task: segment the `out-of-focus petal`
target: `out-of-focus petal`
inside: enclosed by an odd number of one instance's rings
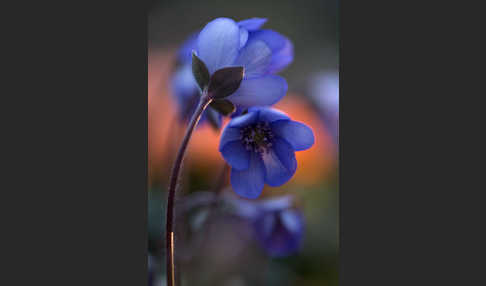
[[[233,94],[227,98],[229,100],[239,107],[247,108],[253,106],[268,106],[276,103],[286,94],[288,86],[286,80],[280,76],[272,75],[267,75],[267,76],[256,78],[243,80],[238,90]]]
[[[272,30],[261,30],[255,32],[251,34],[248,44],[253,41],[264,41],[270,48],[272,52],[272,58],[268,72],[271,73],[276,73],[282,70],[290,64],[293,60],[294,54],[294,50],[292,42],[286,37]]]
[[[177,102],[179,119],[183,120],[187,120],[191,116],[197,105],[198,99],[199,90],[196,82],[193,76],[191,66],[189,65],[184,65],[176,71],[174,75],[171,80],[170,86],[171,90],[171,94]]]
[[[227,143],[239,140],[241,140],[241,132],[239,128],[235,127],[230,127],[226,126],[221,135],[220,143],[219,148],[220,151],[225,147]]]
[[[251,19],[246,19],[238,22],[238,24],[240,27],[244,27],[246,30],[250,31],[254,31],[259,29],[264,25],[267,20],[266,18],[249,18]]]
[[[192,73],[191,65],[184,65],[176,71],[172,79],[171,84],[172,93],[176,96],[176,100],[179,102],[187,100],[188,97],[191,97],[195,90],[197,93],[197,84]]]
[[[250,153],[244,146],[241,141],[235,141],[226,143],[224,147],[222,148],[221,153],[225,160],[233,169],[240,170],[245,170],[249,168],[250,164]]]
[[[221,68],[232,65],[237,56],[240,45],[240,30],[236,23],[232,19],[226,18],[218,18],[208,23],[199,34],[197,42],[197,51],[198,55],[205,63],[210,73],[212,73]]]
[[[273,187],[280,186],[287,182],[294,174],[297,168],[297,162],[295,158],[295,154],[293,149],[291,145],[285,141],[279,138],[278,138],[273,141],[273,146],[269,150],[269,152],[262,153],[262,159],[264,163],[266,172],[265,183]]]
[[[311,128],[299,122],[287,120],[280,120],[272,123],[271,127],[273,132],[278,136],[284,139],[291,144],[295,151],[305,150],[311,147],[314,143],[314,135]]]
[[[283,225],[284,225],[287,230],[293,233],[297,233],[300,231],[301,227],[300,214],[295,210],[290,209],[283,211],[280,213],[280,217]]]
[[[253,220],[259,216],[261,211],[258,207],[258,205],[250,201],[243,200],[239,198],[237,199],[233,198],[226,200],[231,203],[232,203],[234,207],[233,210],[237,216],[250,220]]]
[[[241,171],[236,170],[232,167],[231,174],[231,184],[235,192],[239,195],[245,198],[252,199],[257,198],[261,193],[263,189],[264,185],[264,180],[265,172],[263,163],[260,157],[255,153],[251,151],[249,168],[245,170]]]
[[[178,60],[184,64],[190,64],[192,60],[192,51],[197,49],[197,41],[199,33],[200,32],[195,32],[197,33],[192,34],[182,45],[178,52]]]
[[[262,41],[253,41],[240,50],[240,54],[236,60],[235,65],[239,66],[243,66],[245,69],[245,79],[249,79],[265,75],[270,63],[271,57],[271,51],[269,47]]]
[[[285,196],[281,196],[276,198],[267,199],[260,202],[259,205],[264,211],[277,211],[286,209],[292,206],[292,196],[288,195]]]

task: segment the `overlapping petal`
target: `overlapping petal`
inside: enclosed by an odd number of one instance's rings
[[[250,164],[250,156],[252,153],[247,150],[241,141],[231,141],[233,142],[226,143],[224,147],[220,151],[225,160],[233,169],[240,170],[245,170],[249,168]]]
[[[227,126],[223,131],[221,135],[219,149],[220,151],[225,147],[227,143],[235,141],[241,140],[241,133],[239,128],[235,127],[229,127]]]
[[[249,168],[241,171],[233,169],[231,171],[231,183],[233,188],[235,192],[241,196],[249,199],[253,199],[258,197],[261,193],[263,189],[264,185],[264,176],[265,172],[263,163],[261,159],[257,154],[252,152],[250,156],[250,161]]]
[[[294,150],[298,151],[305,150],[311,147],[314,143],[314,135],[311,128],[299,122],[286,120],[281,120],[272,123],[272,129],[275,134],[280,137],[284,139],[291,144]]]
[[[286,94],[288,86],[285,79],[276,75],[267,75],[267,76],[243,80],[239,88],[235,93],[227,98],[239,107],[247,108],[253,106],[268,106],[276,103]]]
[[[268,45],[272,52],[272,57],[268,71],[270,73],[276,73],[282,70],[290,64],[293,60],[294,54],[294,50],[293,45],[290,40],[286,37],[272,30],[261,30],[253,32],[248,40],[248,44],[254,41],[264,41]]]
[[[240,29],[234,20],[227,18],[218,18],[208,23],[199,34],[197,42],[197,52],[199,57],[203,60],[211,74],[215,72],[215,71],[224,67],[232,65],[237,57],[240,46]]]
[[[259,29],[264,25],[267,20],[266,18],[249,18],[251,19],[246,19],[238,22],[238,24],[241,28],[242,27],[251,32]]]
[[[279,138],[274,140],[272,148],[269,149],[269,151],[262,154],[262,159],[264,163],[266,175],[265,178],[265,182],[269,185],[274,187],[279,186],[287,182],[294,174],[297,168],[297,163],[294,151],[291,145],[284,140]]]
[[[245,69],[245,79],[249,79],[265,75],[267,70],[268,70],[271,59],[271,51],[269,47],[262,41],[253,41],[240,50],[239,56],[236,60],[235,65],[238,66],[243,66]]]

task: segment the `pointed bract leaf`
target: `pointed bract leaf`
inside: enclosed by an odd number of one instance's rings
[[[210,79],[210,75],[208,69],[203,61],[198,57],[194,51],[192,53],[192,70],[194,77],[196,80],[200,89],[203,90],[208,86]]]
[[[208,89],[209,96],[213,98],[218,99],[224,98],[234,93],[239,87],[243,79],[244,75],[244,67],[227,67],[218,70],[211,76]]]
[[[225,116],[227,116],[234,112],[236,109],[236,108],[231,102],[231,101],[223,99],[216,99],[211,102],[210,106],[214,109],[220,113]]]

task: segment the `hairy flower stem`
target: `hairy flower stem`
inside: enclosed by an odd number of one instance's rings
[[[204,91],[201,97],[198,105],[190,121],[180,147],[172,170],[168,192],[166,223],[166,260],[167,282],[167,286],[175,286],[175,274],[174,251],[174,215],[175,195],[178,185],[181,168],[188,144],[195,128],[200,119],[203,112],[211,102],[213,100],[208,96],[207,91]]]

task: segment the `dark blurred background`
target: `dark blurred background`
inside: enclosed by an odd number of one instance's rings
[[[264,28],[275,30],[291,39],[294,45],[294,62],[281,74],[289,84],[288,94],[276,107],[288,113],[293,119],[306,123],[312,127],[316,136],[316,143],[310,150],[296,153],[299,166],[296,174],[290,182],[279,188],[265,188],[262,199],[291,193],[298,199],[306,220],[306,227],[302,246],[299,251],[285,258],[270,258],[254,243],[230,236],[238,223],[229,221],[216,222],[211,229],[218,234],[200,247],[192,248],[191,242],[181,242],[177,247],[185,247],[182,253],[191,252],[186,258],[181,260],[182,285],[227,285],[231,286],[258,285],[338,285],[338,182],[337,141],[339,47],[337,19],[338,11],[338,0],[314,1],[264,1],[260,0],[232,1],[215,0],[211,1],[183,1],[154,1],[150,10],[148,26],[149,44],[149,246],[149,262],[156,285],[165,285],[165,275],[163,230],[165,213],[166,185],[173,158],[184,128],[175,118],[175,108],[169,86],[170,77],[175,65],[174,54],[179,46],[187,37],[213,19],[219,17],[229,17],[237,21],[254,17],[268,18]],[[184,167],[181,192],[184,196],[211,189],[218,177],[223,162],[217,150],[219,133],[206,126],[197,130],[189,148],[189,154]],[[229,186],[223,192],[233,194]]]

